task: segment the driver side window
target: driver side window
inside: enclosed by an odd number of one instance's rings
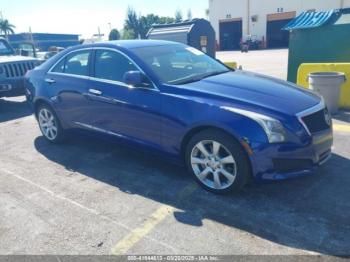
[[[121,54],[117,52],[109,50],[97,50],[95,57],[95,78],[114,81],[123,82],[124,74],[129,71],[139,71],[137,67],[128,58]]]

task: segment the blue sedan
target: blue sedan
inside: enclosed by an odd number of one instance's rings
[[[259,180],[279,180],[309,174],[330,158],[333,139],[331,117],[322,98],[318,95],[287,82],[248,72],[231,70],[218,61],[191,47],[173,42],[143,40],[109,42],[79,46],[68,49],[26,74],[26,89],[27,99],[33,107],[42,134],[49,142],[56,143],[62,142],[68,129],[83,129],[111,137],[116,137],[130,144],[138,144],[186,165],[189,172],[198,183],[206,189],[215,193],[223,193],[239,190],[252,179]]]

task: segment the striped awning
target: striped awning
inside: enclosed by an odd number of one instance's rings
[[[282,30],[288,30],[301,29],[314,28],[322,26],[328,23],[334,16],[339,11],[333,10],[330,11],[324,12],[304,12],[294,19],[287,24]]]

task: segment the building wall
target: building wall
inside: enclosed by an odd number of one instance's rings
[[[35,46],[37,48],[41,51],[48,51],[49,47],[56,46],[65,48],[76,45],[80,44],[79,39],[79,35],[65,34],[59,34],[39,33],[22,33],[18,34],[13,34],[8,36],[9,41],[15,49],[20,43],[27,42],[32,42]]]
[[[334,9],[350,7],[350,0],[275,0],[209,0],[209,19],[216,33],[216,38],[219,43],[219,24],[220,20],[242,18],[243,22],[243,36],[249,35],[257,36],[261,41],[264,36],[266,41],[267,20],[267,15],[279,13],[294,12],[298,15],[304,11],[310,10],[323,11]],[[257,16],[257,22],[251,22],[251,16]]]

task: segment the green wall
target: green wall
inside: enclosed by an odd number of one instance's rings
[[[342,24],[334,24],[316,28],[308,29],[294,30],[290,32],[289,56],[288,77],[288,81],[296,83],[297,79],[297,71],[300,64],[305,63],[344,62],[350,62],[350,24],[346,23]]]

